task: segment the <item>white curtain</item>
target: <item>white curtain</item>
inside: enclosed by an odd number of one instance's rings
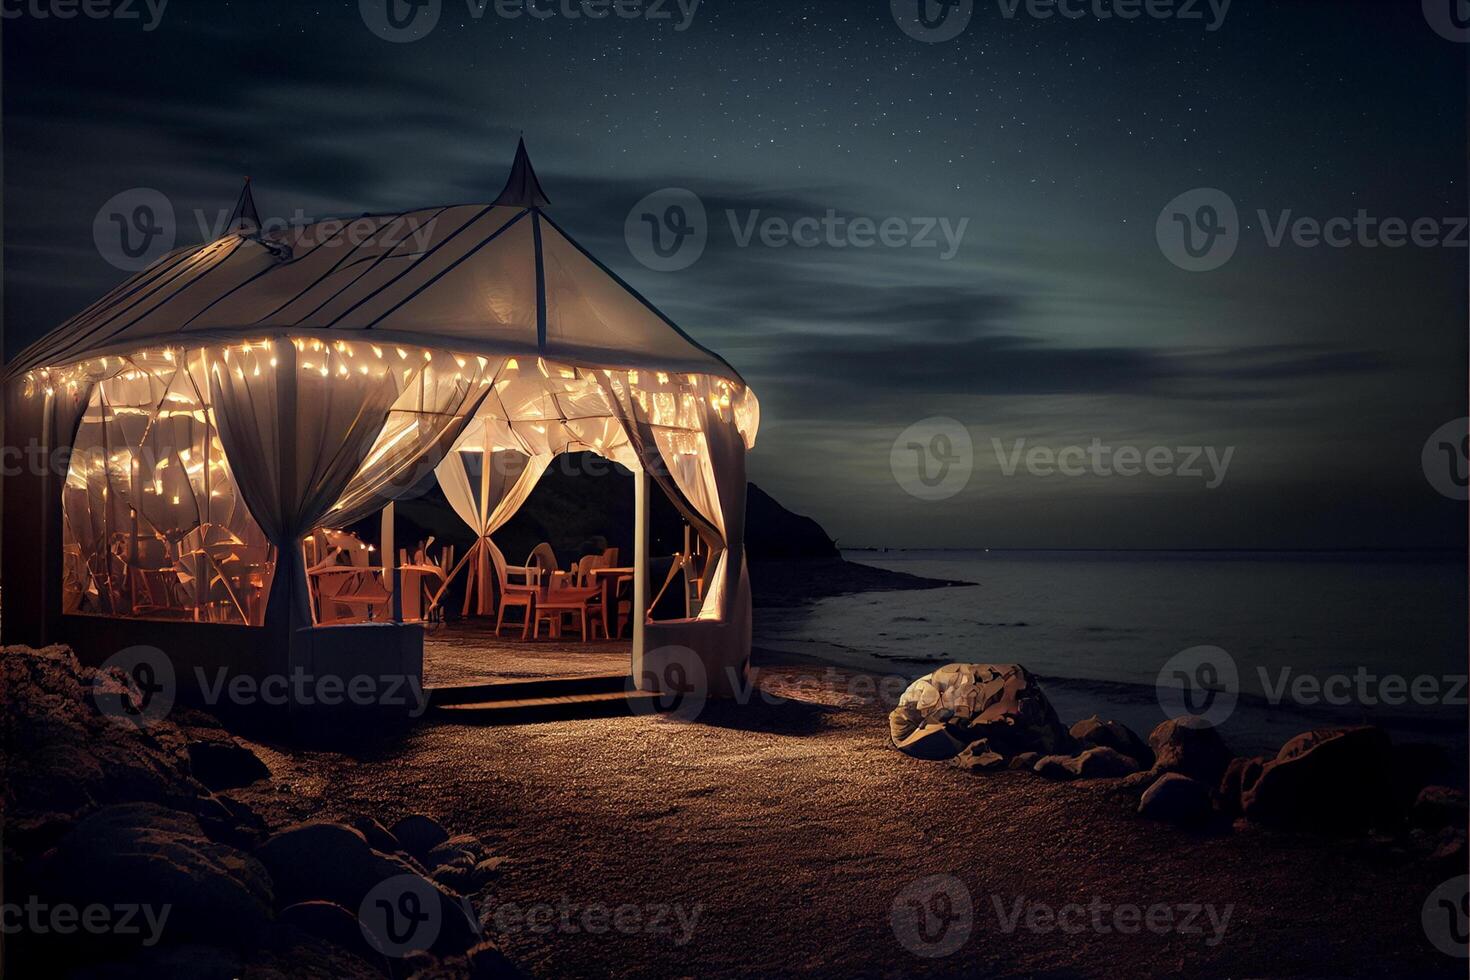
[[[506,448],[496,443],[497,426],[494,419],[479,418],[467,427],[460,442],[435,468],[435,475],[446,498],[456,513],[477,534],[477,543],[466,560],[473,563],[473,593],[466,596],[466,612],[472,605],[478,615],[488,615],[493,612],[495,599],[491,588],[505,562],[490,536],[508,521],[525,502],[553,458],[549,455],[530,456],[516,448]]]
[[[490,385],[503,360],[458,356],[445,352],[432,352],[426,361],[423,352],[414,351],[406,360],[417,365],[389,412],[387,420],[355,476],[324,520],[341,528],[381,510],[388,502],[411,492],[450,455],[449,449],[459,440],[472,419],[475,410],[491,390]]]
[[[233,349],[209,365],[208,381],[221,439],[244,500],[280,556],[273,596],[285,596],[293,628],[311,623],[309,597],[299,540],[320,524],[353,479],[384,426],[394,402],[417,367],[360,343],[275,340]]]

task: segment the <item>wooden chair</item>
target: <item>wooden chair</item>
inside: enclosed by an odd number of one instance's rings
[[[601,587],[569,587],[549,588],[537,596],[534,617],[535,625],[532,638],[540,638],[541,623],[548,623],[551,638],[559,638],[564,625],[563,620],[568,614],[575,616],[580,628],[580,636],[583,643],[591,639],[588,624],[593,600],[601,594]]]

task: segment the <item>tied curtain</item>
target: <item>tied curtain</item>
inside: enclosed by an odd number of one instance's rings
[[[234,472],[241,496],[279,555],[270,604],[286,603],[291,629],[309,626],[312,621],[303,555],[298,541],[320,524],[349,487],[388,421],[390,410],[422,366],[368,344],[279,339],[236,349],[210,363],[208,382],[219,435]]]
[[[751,629],[749,581],[743,551],[746,488],[745,441],[738,427],[730,383],[705,376],[687,376],[680,381],[660,372],[602,371],[605,393],[642,467],[673,502],[682,515],[711,547],[703,606],[693,619],[646,623],[642,681],[658,687],[686,668],[684,650],[693,650],[702,665],[711,694],[732,694],[747,672]]]
[[[498,582],[505,565],[504,558],[490,536],[508,521],[525,502],[553,458],[548,454],[529,455],[517,449],[498,448],[493,441],[496,427],[492,419],[478,419],[467,428],[459,445],[437,465],[435,475],[446,498],[459,517],[476,532],[477,541],[464,561],[470,563],[470,580],[467,585],[464,613],[469,614],[472,604],[477,615],[492,615],[496,606],[493,583]]]

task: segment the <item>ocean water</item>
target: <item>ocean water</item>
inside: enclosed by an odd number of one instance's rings
[[[967,581],[975,585],[834,597],[795,609],[761,609],[756,617],[755,645],[910,679],[950,661],[1021,663],[1044,679],[1044,689],[1067,723],[1097,712],[1146,733],[1167,715],[1159,697],[1160,672],[1178,653],[1204,645],[1224,651],[1199,654],[1210,665],[1233,664],[1238,682],[1186,665],[1198,683],[1195,705],[1201,705],[1208,689],[1236,694],[1235,704],[1219,725],[1238,753],[1273,751],[1292,734],[1323,725],[1371,723],[1386,726],[1397,740],[1440,742],[1463,759],[1467,725],[1467,573],[1463,556],[1414,553],[1141,552],[993,551],[847,551],[847,559],[927,577]]]

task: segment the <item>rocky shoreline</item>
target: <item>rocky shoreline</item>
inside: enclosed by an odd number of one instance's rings
[[[950,664],[913,681],[889,716],[890,737],[895,748],[916,758],[948,762],[971,773],[1022,769],[1052,780],[1115,780],[1119,790],[1137,797],[1139,815],[1191,827],[1232,826],[1237,821],[1283,830],[1331,833],[1378,832],[1409,838],[1435,862],[1458,868],[1466,858],[1467,794],[1444,783],[1453,778],[1447,753],[1428,744],[1394,745],[1384,730],[1371,726],[1320,729],[1302,733],[1286,742],[1274,756],[1237,757],[1207,718],[1189,714],[1162,722],[1144,739],[1120,723],[1095,716],[1065,727],[1032,673],[1017,664]]]
[[[341,821],[271,825],[241,794],[272,775],[257,754],[203,712],[176,706],[167,718],[141,723],[141,694],[126,674],[82,668],[68,648],[6,647],[0,664],[5,772],[4,861],[7,918],[6,961],[15,976],[137,977],[377,978],[512,977],[521,975],[482,933],[473,909],[497,875],[500,858],[473,834],[451,834],[427,815],[408,815],[387,828],[367,814]]]

